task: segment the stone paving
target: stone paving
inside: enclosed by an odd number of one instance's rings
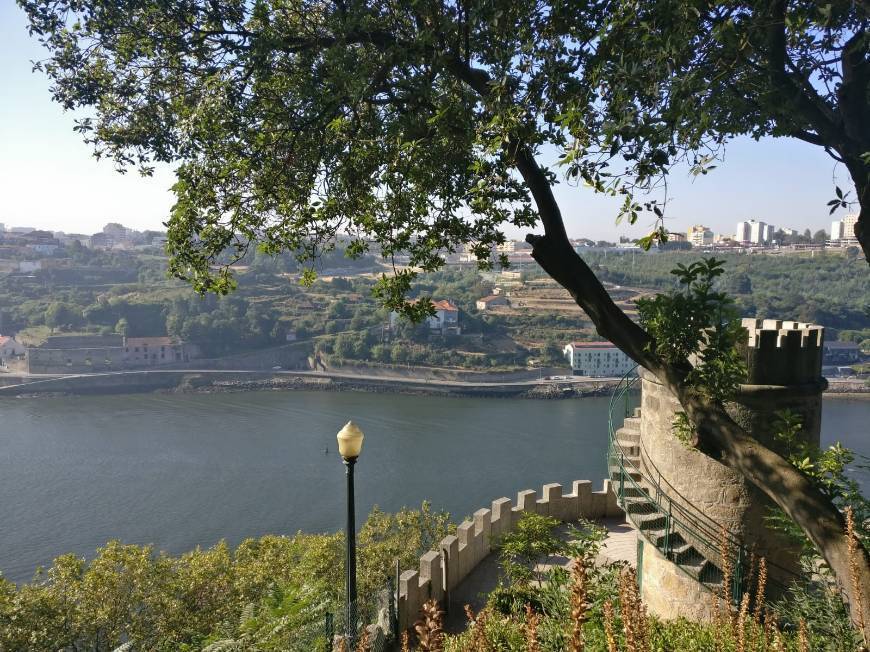
[[[445,630],[450,633],[458,633],[464,631],[467,625],[463,606],[469,604],[475,612],[479,611],[485,604],[487,596],[498,584],[501,577],[497,553],[491,553],[445,598],[446,607]],[[624,561],[632,566],[636,566],[637,538],[636,532],[625,522],[623,517],[595,521],[608,529],[608,534],[596,563],[601,564],[611,562]],[[572,561],[566,557],[558,556],[549,559],[539,567],[545,568],[560,565],[568,567]],[[570,523],[556,529],[560,535],[567,539]]]

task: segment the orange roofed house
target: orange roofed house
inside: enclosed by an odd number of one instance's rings
[[[457,335],[461,334],[459,310],[453,303],[448,300],[433,300],[432,302],[435,309],[435,314],[427,318],[425,323],[429,326],[430,332],[442,335]],[[395,329],[399,316],[395,311],[390,314],[390,328]]]

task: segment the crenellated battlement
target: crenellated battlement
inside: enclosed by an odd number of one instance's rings
[[[443,603],[449,592],[457,586],[494,550],[499,538],[513,529],[525,512],[531,512],[552,517],[564,522],[572,522],[581,518],[592,519],[621,515],[624,511],[618,506],[616,495],[609,480],[605,480],[601,491],[593,491],[591,482],[586,480],[573,481],[570,493],[564,494],[562,484],[545,484],[540,495],[534,490],[519,491],[515,505],[507,496],[494,500],[489,507],[477,510],[471,520],[466,520],[457,527],[456,534],[447,536],[441,541],[437,550],[429,551],[420,558],[419,569],[403,571],[399,578],[397,609],[399,631],[409,628],[419,616],[419,610],[426,601],[433,599]]]
[[[800,385],[819,381],[820,377],[824,337],[824,327],[804,322],[765,319],[744,318],[741,325],[747,330],[747,338],[743,346],[748,372],[747,383],[751,385]]]

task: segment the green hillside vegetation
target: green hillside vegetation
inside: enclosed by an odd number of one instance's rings
[[[198,296],[184,283],[166,278],[166,258],[153,254],[95,252],[82,248],[75,250],[74,266],[0,276],[3,332],[23,331],[24,339],[37,345],[50,333],[119,333],[131,336],[173,336],[198,345],[207,358],[283,344],[291,333],[336,366],[347,364],[426,365],[489,369],[525,368],[528,364],[562,365],[560,346],[569,341],[598,339],[590,323],[578,311],[515,308],[507,312],[478,312],[474,302],[494,289],[474,267],[454,267],[419,277],[412,294],[450,300],[460,308],[462,336],[431,337],[426,327],[401,320],[395,332],[388,332],[389,315],[371,294],[382,267],[372,256],[352,259],[333,251],[318,262],[321,277],[309,286],[301,285],[298,264],[288,255],[273,257],[255,252],[241,261],[238,290],[230,297]],[[862,343],[870,338],[870,288],[859,256],[842,252],[820,252],[813,255],[722,255],[727,264],[719,285],[733,295],[743,316],[790,318],[826,325],[829,337]],[[658,291],[674,287],[673,266],[699,259],[696,252],[680,251],[644,254],[590,252],[583,255],[604,280],[616,287]],[[534,265],[521,270],[527,280],[543,279],[543,273]]]

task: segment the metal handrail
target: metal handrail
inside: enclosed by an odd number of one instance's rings
[[[704,558],[722,567],[721,551],[720,546],[723,536],[732,562],[734,586],[731,595],[738,602],[742,596],[743,588],[744,565],[752,552],[734,535],[708,516],[693,506],[690,501],[665,479],[650,458],[643,441],[639,441],[639,466],[629,459],[617,439],[613,420],[615,407],[620,399],[625,399],[625,416],[628,417],[628,393],[638,380],[635,368],[623,376],[610,398],[608,414],[609,443],[608,450],[608,469],[612,461],[619,467],[619,502],[626,508],[625,488],[627,484],[639,494],[633,502],[645,502],[665,518],[665,536],[661,545],[651,539],[640,526],[637,531],[652,545],[682,570],[689,573],[676,559],[671,559],[673,547],[672,534],[679,533],[690,545],[700,548]],[[797,580],[800,575],[777,564],[768,562],[768,566],[777,570],[781,574]],[[786,588],[783,584],[774,577],[769,577],[768,582]],[[632,473],[648,486],[642,486],[632,477]]]

